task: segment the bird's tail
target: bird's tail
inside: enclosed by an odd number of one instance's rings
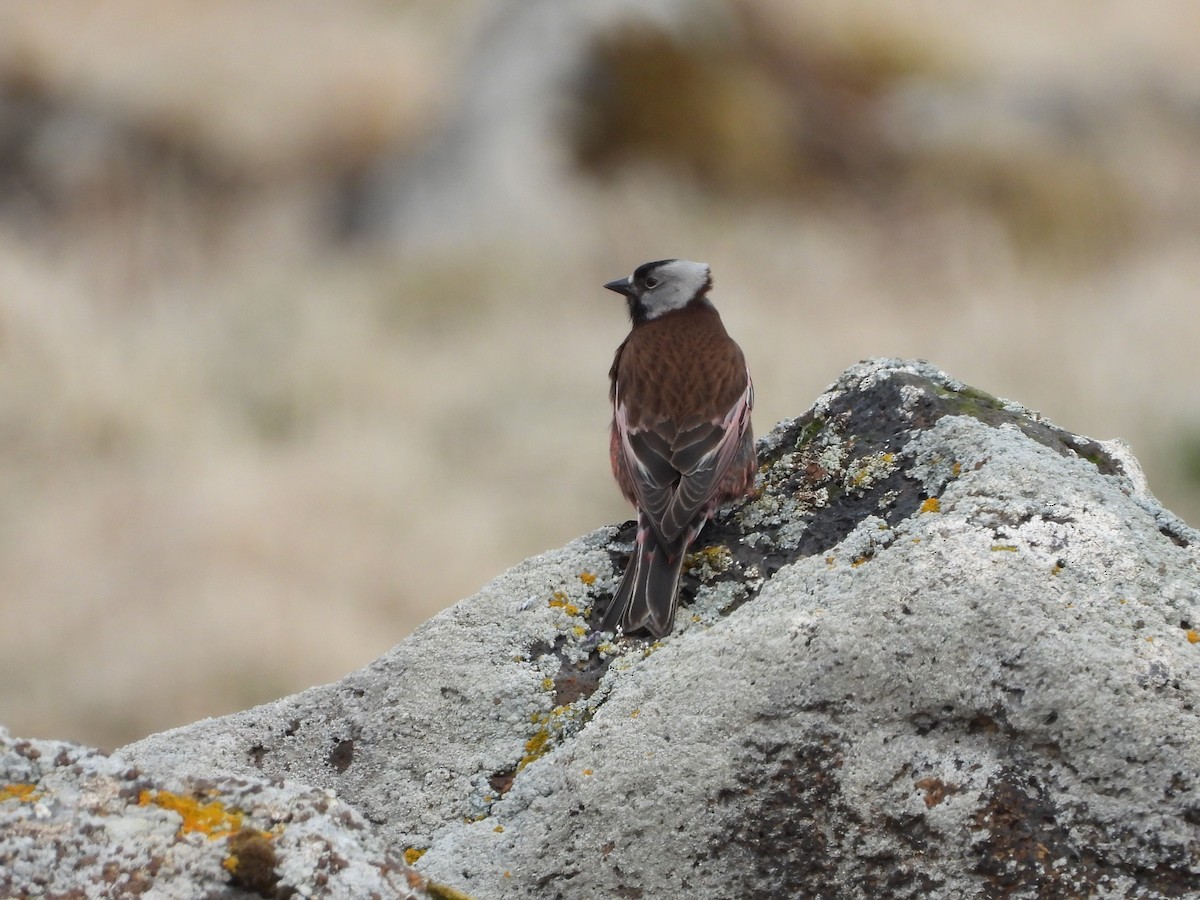
[[[643,515],[639,515],[637,538],[634,549],[619,586],[601,622],[600,630],[620,630],[626,634],[643,629],[655,637],[663,637],[672,630],[678,599],[683,566],[687,548],[695,534],[690,528],[675,544],[664,546]]]

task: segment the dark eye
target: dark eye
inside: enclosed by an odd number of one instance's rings
[[[653,276],[649,276],[644,279],[644,284],[647,288],[652,289],[659,284],[659,279]]]

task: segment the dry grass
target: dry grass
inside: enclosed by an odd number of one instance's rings
[[[1200,521],[1200,502],[1177,445],[1200,430],[1194,347],[1200,325],[1195,126],[1174,116],[1172,101],[1140,102],[1146,84],[1196,89],[1197,66],[1175,49],[1189,6],[1164,6],[1147,21],[1097,21],[1091,41],[1050,54],[1042,4],[988,7],[991,28],[944,15],[942,6],[875,3],[870,41],[853,43],[854,72],[901,78],[916,63],[887,43],[887,22],[904,22],[903,48],[927,40],[930,59],[971,59],[973,78],[1023,96],[1082,96],[1102,109],[1073,150],[1012,137],[1001,112],[930,151],[907,144],[886,196],[831,192],[817,205],[716,190],[664,175],[671,159],[609,167],[606,183],[583,176],[568,187],[562,220],[482,242],[470,233],[444,252],[404,255],[331,243],[323,203],[386,140],[431,129],[448,87],[461,16],[365,2],[341,5],[231,2],[214,6],[153,1],[73,30],[55,24],[77,4],[53,3],[0,13],[0,73],[38,134],[77,136],[34,149],[0,128],[0,593],[8,626],[0,636],[0,721],[19,734],[77,738],[107,745],[336,678],[384,651],[421,621],[524,557],[627,514],[606,470],[606,369],[624,329],[620,304],[597,286],[649,258],[684,254],[713,264],[719,305],[756,371],[758,430],[799,412],[851,361],[872,355],[925,356],[970,383],[1036,407],[1073,431],[1130,439],[1168,505]],[[838,3],[812,13],[829,48],[857,33]],[[768,85],[757,74],[733,87],[732,109]],[[864,65],[876,45],[886,65]],[[1000,171],[1000,191],[979,174]],[[738,166],[759,167],[751,147]]]

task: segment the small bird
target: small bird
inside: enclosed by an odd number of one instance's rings
[[[642,628],[658,638],[672,631],[686,551],[719,506],[744,496],[752,486],[757,464],[751,425],[753,386],[742,351],[729,336],[707,295],[713,285],[708,265],[685,260],[670,259],[644,263],[630,276],[603,285],[627,298],[632,330],[617,350],[610,372],[613,415],[610,442],[611,465],[619,487],[638,512],[637,542],[620,584],[602,620],[601,629],[632,633]]]

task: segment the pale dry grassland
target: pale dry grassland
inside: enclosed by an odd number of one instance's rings
[[[1036,139],[986,113],[950,142],[966,158],[990,154],[1024,167],[1049,213],[1048,237],[1001,206],[953,201],[954,165],[934,166],[886,204],[851,195],[812,203],[702,191],[658,165],[625,166],[605,181],[563,173],[553,220],[475,235],[419,251],[335,241],[326,209],[343,179],[390,146],[417,146],[454,101],[456,64],[469,50],[476,5],[235,1],[209,5],[148,0],[109,5],[48,0],[0,9],[0,297],[0,724],[21,735],[78,739],[108,745],[335,679],[379,655],[425,619],[524,558],[628,515],[607,473],[607,364],[626,327],[620,301],[598,287],[651,257],[690,256],[713,265],[717,303],[755,370],[758,431],[799,413],[852,361],[876,355],[925,357],[972,385],[1035,407],[1071,431],[1130,441],[1164,502],[1193,522],[1200,521],[1195,462],[1200,434],[1200,173],[1200,22],[1192,4],[871,3],[854,19],[840,3],[816,4],[799,24],[834,45],[882,22],[990,91],[1048,103],[1064,96],[1085,102],[1087,155],[1123,199],[1098,213],[1090,188]],[[40,123],[34,148],[21,143],[26,121]],[[757,4],[787,22],[789,3]]]

